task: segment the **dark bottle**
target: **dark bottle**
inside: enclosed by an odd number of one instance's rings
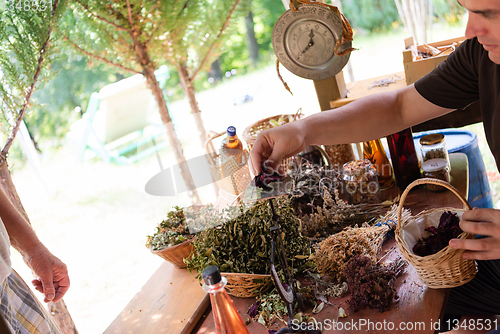
[[[418,159],[413,140],[412,130],[410,128],[388,136],[387,137],[388,144],[397,185],[400,190],[404,190],[411,182],[421,177]]]
[[[226,291],[225,286],[227,283],[227,279],[221,276],[219,269],[215,264],[207,267],[203,270],[202,275],[204,281],[203,290],[210,294],[211,305],[217,334],[250,334],[247,328]]]
[[[394,183],[393,169],[386,154],[380,139],[376,139],[368,142],[363,142],[363,150],[364,158],[370,160],[372,164],[375,168],[378,174],[378,181],[380,185],[380,189],[382,190],[390,188]]]
[[[221,146],[221,156],[224,161],[233,155],[238,163],[243,163],[243,145],[241,141],[236,134],[236,130],[234,126],[229,126],[226,131],[227,137],[222,141]]]

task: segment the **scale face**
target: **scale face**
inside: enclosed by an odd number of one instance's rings
[[[277,21],[273,29],[272,38],[273,49],[279,61],[292,73],[303,78],[317,80],[323,80],[334,76],[342,70],[349,60],[350,52],[343,56],[335,55],[336,40],[341,40],[343,28],[341,18],[332,11],[324,6],[313,4],[301,4],[297,11],[287,10]],[[338,53],[350,49],[352,43],[348,41],[340,46]]]

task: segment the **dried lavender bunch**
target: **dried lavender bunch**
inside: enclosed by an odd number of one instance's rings
[[[395,279],[407,263],[407,262],[399,258],[388,266],[384,266],[374,262],[370,257],[364,256],[355,256],[344,265],[343,272],[347,279],[348,286],[351,293],[351,298],[349,302],[350,307],[355,311],[365,307],[376,308],[382,311],[387,310],[394,299],[398,298],[397,292],[395,288]]]
[[[419,256],[427,256],[438,252],[447,246],[450,240],[459,236],[463,232],[459,226],[460,219],[456,213],[450,211],[446,211],[441,215],[438,227],[432,226],[424,230],[432,234],[424,239],[419,239],[412,249],[414,253]]]
[[[324,204],[315,208],[315,213],[306,215],[301,217],[303,230],[303,234],[309,237],[321,238],[340,231],[346,227],[375,220],[387,212],[394,202],[388,201],[382,203],[372,204],[364,203],[353,205],[347,204],[344,200],[339,197],[339,193],[337,189],[333,190],[334,198],[324,187],[323,196]]]

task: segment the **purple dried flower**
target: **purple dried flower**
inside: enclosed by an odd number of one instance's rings
[[[432,234],[428,237],[418,241],[413,248],[414,253],[419,256],[426,256],[437,253],[442,249],[446,247],[451,239],[456,237],[462,233],[462,231],[459,226],[460,219],[457,214],[446,210],[440,217],[440,222],[437,228],[433,226],[426,228],[425,230]]]
[[[248,315],[252,318],[253,318],[259,314],[258,311],[258,309],[261,303],[260,299],[259,301],[258,301],[252,305],[248,312]]]

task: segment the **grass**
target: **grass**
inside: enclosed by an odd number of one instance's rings
[[[82,164],[75,164],[76,148],[68,143],[56,153],[42,157],[40,178],[30,165],[13,172],[14,182],[33,225],[41,240],[68,265],[71,277],[72,286],[65,299],[80,334],[102,333],[164,260],[151,254],[144,246],[147,234],[152,234],[156,226],[174,205],[185,206],[191,204],[188,195],[184,193],[174,197],[156,197],[146,194],[144,187],[147,181],[160,171],[156,157],[152,156],[133,165],[117,166],[90,159]],[[245,127],[260,119],[277,114],[295,113],[299,107],[307,114],[318,112],[319,107],[312,82],[292,75],[282,68],[282,74],[294,93],[293,97],[284,89],[273,66],[242,76],[235,75],[209,91],[201,92],[197,94],[206,129],[218,132],[223,131],[230,125],[235,125],[240,135]],[[355,79],[359,80],[396,72],[403,70],[402,54],[404,31],[399,31],[375,35],[357,36],[354,45],[360,49],[352,54],[351,60]],[[192,121],[188,101],[182,100],[171,105],[177,132],[184,146],[184,152],[188,159],[205,153],[192,129]],[[494,175],[498,175],[479,126],[473,126],[480,138],[480,145],[487,168]],[[463,35],[463,28],[438,27],[433,41]],[[14,266],[27,281],[31,281],[31,275],[18,254],[13,254]],[[199,190],[204,202],[212,202],[216,199],[211,186],[206,186]],[[170,150],[166,149],[159,153],[165,167],[173,164],[174,159]],[[248,94],[254,98],[252,102],[235,105],[235,101]],[[500,182],[496,181],[492,185],[496,203],[499,195]]]

